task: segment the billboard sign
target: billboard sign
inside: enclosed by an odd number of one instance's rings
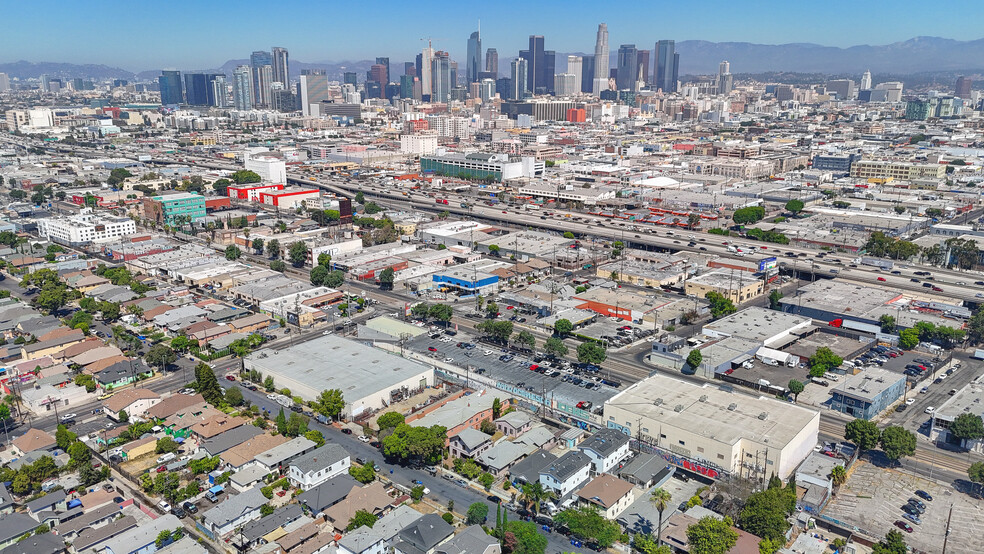
[[[771,269],[775,269],[778,265],[778,261],[776,257],[768,257],[759,261],[758,271],[766,271]]]

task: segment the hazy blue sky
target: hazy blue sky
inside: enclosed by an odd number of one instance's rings
[[[651,48],[656,39],[738,41],[772,44],[807,42],[833,46],[892,43],[923,35],[968,40],[983,38],[978,2],[959,0],[935,6],[921,0],[867,1],[828,0],[824,2],[753,0],[667,2],[548,0],[470,2],[466,0],[428,2],[349,0],[344,2],[286,1],[139,0],[121,1],[34,0],[4,3],[3,13],[6,24],[0,30],[0,63],[20,60],[104,64],[136,71],[172,67],[189,69],[217,67],[230,59],[247,57],[251,51],[278,46],[289,48],[291,59],[307,62],[357,60],[389,55],[392,63],[412,60],[423,44],[419,38],[433,36],[435,48],[449,50],[453,59],[463,60],[467,37],[482,19],[483,48],[496,47],[503,58],[513,56],[526,45],[528,34],[544,34],[548,50],[592,52],[598,22],[608,23],[612,51],[622,43],[635,43],[640,48]]]

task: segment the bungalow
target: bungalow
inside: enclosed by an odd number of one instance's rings
[[[501,475],[515,464],[531,453],[538,449],[524,443],[507,441],[503,440],[481,453],[478,457],[476,461],[485,468],[488,472],[497,477]]]
[[[533,483],[538,482],[541,471],[553,463],[557,460],[557,456],[541,449],[534,452],[512,466],[509,471],[509,480],[515,483]]]
[[[276,539],[276,543],[285,552],[291,552],[296,548],[307,543],[318,536],[335,538],[327,533],[321,533],[321,529],[324,522],[322,518],[317,518],[295,529],[281,537]]]
[[[474,459],[490,448],[492,447],[491,437],[485,433],[471,428],[466,428],[449,439],[450,454],[451,458],[469,458]]]
[[[144,455],[153,453],[156,448],[157,438],[150,436],[127,443],[121,447],[121,454],[124,459],[134,459]]]
[[[432,554],[438,546],[447,542],[454,536],[454,528],[435,513],[429,513],[421,517],[413,524],[399,532],[394,540],[393,550],[397,554]]]
[[[196,524],[198,529],[214,540],[223,537],[244,524],[261,517],[260,508],[268,502],[263,495],[259,487],[254,487],[240,494],[229,496],[215,507],[205,512]]]
[[[666,520],[663,530],[659,536],[661,542],[671,547],[674,552],[689,552],[690,547],[687,532],[688,528],[697,523],[699,519],[683,513],[675,513]],[[758,553],[761,539],[745,531],[733,528],[738,534],[737,542],[728,552],[728,554],[746,554]]]
[[[253,463],[256,456],[264,452],[287,442],[288,438],[282,435],[272,435],[268,433],[263,433],[249,439],[221,453],[220,457],[224,467],[230,470],[238,471]],[[268,473],[265,468],[260,468]]]
[[[25,344],[21,346],[21,357],[25,360],[32,360],[48,356],[54,356],[69,346],[82,342],[85,338],[84,332],[76,329],[57,338],[51,339],[47,341],[41,341],[31,344]]]
[[[342,447],[335,443],[327,443],[321,447],[295,458],[290,462],[287,476],[293,486],[308,490],[321,484],[347,471],[351,465],[351,459],[349,453]]]
[[[344,500],[353,489],[359,487],[359,483],[347,474],[342,474],[323,483],[297,496],[298,501],[308,507],[311,513],[316,515]]]
[[[615,429],[603,428],[584,440],[579,446],[580,451],[590,459],[592,464],[594,473],[599,474],[608,472],[629,455],[629,444],[631,437]]]
[[[125,411],[128,420],[138,418],[144,419],[148,409],[161,402],[160,394],[145,388],[134,388],[117,392],[110,398],[103,402],[103,413],[113,420],[119,420],[119,414]]]
[[[233,417],[223,414],[218,414],[199,422],[192,426],[191,432],[199,441],[203,441],[235,428],[245,425],[249,423],[245,418],[239,417]]]
[[[343,538],[338,541],[338,554],[378,554],[389,550],[388,546],[397,534],[415,523],[422,518],[422,514],[408,505],[404,504],[397,507],[372,527],[364,526],[345,534]]]
[[[382,515],[394,500],[387,493],[382,483],[378,480],[366,486],[354,486],[343,500],[323,511],[326,518],[336,529],[345,529],[358,511],[363,510],[378,516]]]
[[[241,552],[247,551],[255,547],[268,543],[270,539],[287,533],[284,528],[296,521],[304,515],[302,507],[297,504],[288,504],[277,509],[272,513],[259,519],[244,524],[229,542]]]
[[[103,345],[97,348],[89,348],[82,352],[67,359],[69,363],[84,367],[101,360],[118,356],[123,354],[122,350],[114,346]],[[71,350],[89,342],[89,340],[64,350],[61,354],[66,354]]]
[[[18,456],[22,456],[29,452],[41,450],[49,450],[56,446],[56,441],[53,436],[41,429],[30,428],[27,432],[15,439],[11,444],[14,453]]]
[[[546,467],[540,472],[540,482],[544,487],[554,491],[559,498],[563,498],[583,483],[588,480],[592,463],[591,459],[580,451],[569,451]]]
[[[15,507],[13,500],[5,484],[0,481],[0,515],[12,513]]]
[[[652,454],[639,453],[618,472],[618,476],[624,480],[637,485],[647,490],[664,482],[673,475],[676,467],[669,464],[660,456]]]
[[[239,425],[212,437],[204,440],[200,440],[199,447],[209,456],[216,456],[230,449],[265,432],[254,425]],[[208,419],[212,419],[211,415]]]
[[[234,489],[241,492],[251,488],[264,479],[269,473],[262,468],[256,465],[250,465],[238,471],[237,471],[230,476],[229,481]]]
[[[231,329],[232,332],[244,333],[251,334],[262,330],[270,326],[272,319],[267,314],[257,313],[231,321],[227,324]]]
[[[137,381],[138,376],[149,376],[153,374],[152,370],[146,367],[140,359],[129,359],[126,361],[120,361],[92,375],[98,386],[105,390],[118,388]]]
[[[609,474],[601,474],[593,479],[576,493],[581,504],[598,508],[608,520],[613,520],[634,501],[633,484],[617,478]]]
[[[24,506],[26,513],[37,521],[42,519],[41,513],[67,509],[67,492],[63,489],[59,489],[29,502]]]
[[[162,548],[157,546],[156,542],[161,532],[182,528],[182,522],[174,514],[167,514],[158,518],[142,523],[138,527],[127,530],[106,541],[103,546],[103,554],[151,554]],[[173,541],[169,540],[163,543],[162,547],[168,545]]]
[[[484,531],[480,525],[471,525],[458,534],[449,541],[437,547],[434,551],[435,554],[502,554],[501,546],[498,540]]]
[[[75,552],[98,551],[102,550],[102,546],[111,539],[137,527],[137,522],[134,516],[125,516],[99,528],[88,529],[82,532],[72,542],[72,546]]]
[[[59,536],[70,540],[87,529],[98,528],[115,519],[120,512],[120,506],[115,504],[107,504],[93,510],[87,511],[81,516],[64,523],[57,525],[56,530]]]
[[[0,548],[6,548],[16,543],[21,536],[37,527],[37,522],[33,519],[25,514],[21,513],[11,513],[0,516]]]
[[[64,540],[57,536],[51,533],[44,533],[39,535],[34,535],[16,543],[9,547],[0,551],[4,554],[65,554],[67,551]]]

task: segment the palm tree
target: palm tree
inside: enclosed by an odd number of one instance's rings
[[[650,498],[650,501],[656,508],[659,514],[659,521],[656,534],[657,538],[657,545],[660,541],[659,536],[662,526],[662,519],[664,511],[671,501],[672,499],[671,493],[661,488],[657,488],[652,491]]]
[[[832,469],[831,473],[831,477],[833,484],[839,486],[846,482],[847,475],[844,466],[838,465]]]
[[[541,503],[556,497],[556,495],[553,491],[544,488],[540,482],[536,482],[531,484],[527,483],[522,486],[522,493],[519,500],[529,507],[534,514],[538,513],[539,509]]]

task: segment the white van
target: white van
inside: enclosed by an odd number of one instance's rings
[[[172,461],[176,459],[176,455],[173,453],[167,453],[160,456],[157,460],[157,464],[164,464]]]

